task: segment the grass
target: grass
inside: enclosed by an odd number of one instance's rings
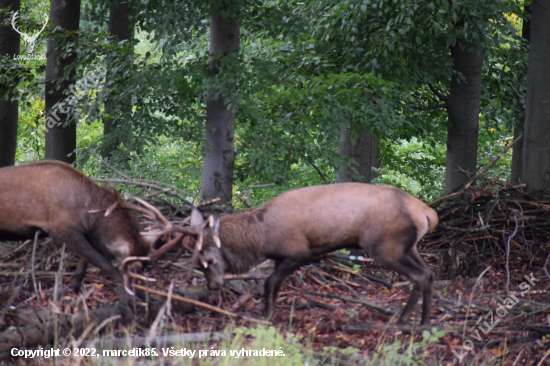
[[[128,356],[91,358],[87,360],[81,360],[84,364],[94,366],[114,366],[139,364],[145,366],[162,364],[166,366],[179,365],[208,366],[262,366],[345,365],[385,366],[434,364],[429,361],[432,356],[428,351],[428,346],[443,336],[445,332],[439,331],[423,331],[421,338],[403,342],[395,335],[386,334],[380,338],[375,348],[368,352],[369,356],[362,355],[360,350],[351,347],[344,349],[338,349],[334,347],[326,347],[321,351],[315,351],[311,348],[314,340],[315,328],[311,329],[306,339],[288,332],[279,331],[273,327],[244,328],[246,327],[230,328],[226,332],[226,340],[218,343],[202,344],[184,344],[167,347],[156,347],[157,356],[137,358]],[[57,360],[57,364],[74,364],[72,359],[62,358]],[[270,353],[277,356],[264,356],[265,352]],[[102,351],[98,350],[101,356]]]

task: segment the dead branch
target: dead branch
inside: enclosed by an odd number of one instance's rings
[[[271,322],[242,316],[210,305],[203,302],[186,298],[176,295],[172,295],[172,299],[177,300],[183,302],[190,303],[197,306],[205,308],[212,311],[217,312],[230,317],[235,318],[241,319],[257,323],[271,325],[273,324]],[[139,285],[134,285],[135,288],[140,290],[164,297],[168,297],[168,294],[161,291],[158,291],[153,289],[149,289],[143,286]]]
[[[119,338],[100,338],[84,341],[83,345],[86,347],[96,346],[100,349],[113,349],[127,347],[160,347],[174,345],[179,345],[189,343],[220,342],[227,339],[227,334],[220,332],[202,332],[198,333],[189,333],[159,336],[149,339],[145,337]]]
[[[333,294],[320,293],[306,290],[299,289],[287,284],[286,286],[296,291],[308,294],[308,295],[332,298],[338,299],[345,302],[358,303],[364,305],[380,312],[386,315],[393,316],[395,313],[392,311],[379,306],[364,300],[346,297]]]

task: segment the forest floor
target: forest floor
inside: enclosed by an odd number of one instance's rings
[[[204,279],[198,276],[185,283],[185,258],[171,265],[164,273],[173,281],[172,294],[195,298],[240,316],[236,320],[202,307],[190,308],[174,300],[171,307],[163,307],[161,316],[138,305],[135,319],[123,325],[108,317],[96,332],[97,324],[88,328],[83,337],[58,337],[57,346],[95,347],[110,338],[125,339],[124,344],[104,343],[102,349],[131,349],[143,337],[149,337],[149,344],[157,346],[158,357],[79,357],[48,359],[8,357],[5,364],[35,364],[189,364],[196,365],[219,364],[286,364],[447,365],[550,365],[550,277],[547,268],[550,251],[550,197],[547,193],[528,194],[516,187],[495,187],[495,182],[489,182],[484,187],[466,190],[431,203],[441,217],[437,230],[425,237],[420,246],[421,255],[436,274],[430,327],[398,327],[394,325],[411,292],[411,284],[407,279],[385,269],[359,253],[334,253],[295,272],[283,283],[271,324],[259,324],[264,306],[263,295],[263,279],[271,272],[272,264],[268,262],[247,275],[228,280],[221,291],[204,291]],[[5,333],[26,326],[112,306],[117,297],[111,282],[94,269],[89,270],[85,280],[85,295],[76,296],[69,288],[70,279],[66,275],[59,290],[54,290],[60,254],[52,245],[37,245],[35,257],[34,282],[29,267],[33,244],[10,243],[2,246],[0,257],[0,299],[2,303],[0,351],[21,345],[6,344]],[[285,357],[259,357],[252,353],[246,358],[230,356],[230,350],[259,350],[284,350]],[[159,340],[153,337],[168,335],[197,335],[195,342]],[[195,350],[194,357],[178,354],[164,357],[160,349]],[[65,271],[76,269],[76,258],[65,257]],[[421,307],[418,303],[411,319],[413,324],[419,324]],[[170,285],[159,281],[154,288],[168,294]],[[209,357],[222,349],[227,352],[227,357]],[[20,330],[29,343],[32,336]],[[199,350],[207,353],[198,359]]]

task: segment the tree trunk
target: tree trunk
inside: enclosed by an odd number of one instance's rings
[[[339,149],[339,153],[354,160],[353,166],[357,171],[361,178],[360,180],[354,179],[349,169],[343,168],[337,172],[337,183],[358,181],[366,183],[371,183],[373,179],[377,177],[377,172],[371,168],[379,168],[379,162],[378,157],[380,150],[380,144],[378,139],[365,128],[355,141],[353,145],[350,140],[350,129],[348,129],[341,134]]]
[[[130,18],[132,14],[132,10],[128,0],[117,0],[115,7],[110,10],[108,25],[108,30],[111,36],[118,41],[126,40],[133,41],[134,37],[134,25]],[[108,137],[109,134],[114,133],[119,123],[117,115],[121,113],[130,112],[130,101],[128,100],[118,104],[113,99],[112,94],[110,94],[104,104],[104,113],[103,117],[104,129],[104,137]],[[109,141],[104,148],[104,157],[111,157],[114,150],[116,150],[120,142],[118,138],[114,138]],[[110,84],[106,81],[106,85]]]
[[[223,203],[230,203],[232,199],[233,172],[235,155],[234,148],[235,114],[234,106],[227,108],[227,98],[216,89],[208,96],[206,107],[206,153],[204,159],[202,178],[201,199],[207,200],[219,197]],[[212,3],[212,13],[210,19],[210,43],[211,65],[215,64],[217,55],[238,52],[239,46],[239,19],[225,19],[221,14],[228,9],[228,4],[224,1],[222,6]],[[215,66],[211,66],[215,72],[220,72]]]
[[[18,114],[18,101],[10,101],[15,96],[13,92],[8,95],[8,100],[4,101],[0,101],[0,167],[9,166],[14,165],[17,142]],[[20,36],[12,27],[8,22],[8,26],[0,27],[0,57],[12,58],[20,53]],[[20,11],[20,0],[0,0],[0,11],[10,7],[12,12]],[[4,22],[5,18],[9,16],[10,13],[0,17],[0,23]]]
[[[480,45],[469,51],[470,45],[461,45],[458,39],[456,44],[451,47],[451,56],[454,60],[454,71],[451,82],[450,93],[447,102],[448,119],[452,125],[448,130],[447,145],[446,168],[445,195],[459,189],[476,171],[479,123],[480,100],[483,58]],[[456,73],[460,73],[466,80],[460,80]]]
[[[45,100],[46,110],[46,131],[45,158],[51,160],[58,160],[73,164],[76,160],[76,135],[77,121],[75,117],[63,112],[64,108],[57,107],[53,108],[56,103],[61,102],[69,95],[69,85],[75,83],[75,72],[71,71],[69,78],[61,82],[61,87],[57,90],[56,81],[63,77],[64,69],[76,60],[77,55],[74,51],[69,57],[61,58],[57,41],[50,37],[47,43],[48,55],[46,65],[46,96]],[[59,26],[64,30],[74,31],[79,29],[80,7],[81,0],[68,1],[62,0],[50,0],[50,21],[54,27]],[[55,66],[58,61],[60,66]]]
[[[531,7],[532,13],[528,71],[527,76],[526,107],[523,160],[522,181],[527,184],[527,189],[531,191],[550,187],[550,55],[550,7],[547,1],[533,0]]]
[[[523,138],[514,145],[513,150],[511,172],[511,176],[510,180],[512,184],[517,184],[521,183],[522,178],[523,156],[523,143],[524,139]],[[521,135],[524,133],[525,110],[522,104],[519,110],[523,110],[523,114],[519,113],[516,117],[517,121],[514,130],[514,141]],[[522,36],[528,46],[530,40],[531,18],[523,21]],[[531,14],[531,7],[530,4],[524,7],[526,13]]]

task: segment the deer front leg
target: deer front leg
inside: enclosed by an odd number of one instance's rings
[[[273,314],[276,300],[282,283],[285,278],[301,266],[302,264],[301,262],[297,262],[290,259],[285,259],[281,261],[276,261],[275,266],[275,271],[266,279],[265,284],[265,303],[264,318],[270,319]]]

